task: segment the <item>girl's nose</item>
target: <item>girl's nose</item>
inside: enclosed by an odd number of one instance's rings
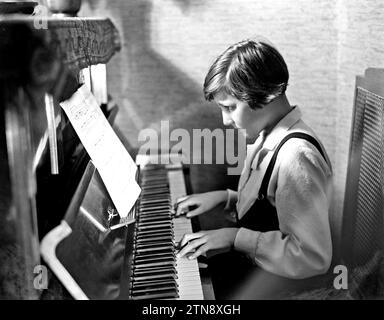
[[[225,126],[229,126],[234,123],[233,122],[233,121],[229,114],[223,111],[222,110],[223,123]]]

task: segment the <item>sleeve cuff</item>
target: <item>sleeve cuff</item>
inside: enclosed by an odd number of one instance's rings
[[[237,198],[237,192],[230,189],[227,189],[227,195],[228,193],[227,200],[224,210],[232,210],[235,206],[238,199]]]
[[[241,252],[245,253],[253,259],[255,258],[259,239],[261,233],[257,231],[250,230],[245,228],[240,228],[237,233],[234,244],[234,249]]]

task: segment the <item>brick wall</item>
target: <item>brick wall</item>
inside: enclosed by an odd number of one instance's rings
[[[137,137],[139,130],[148,127],[159,128],[160,120],[169,120],[172,128],[215,128],[221,126],[221,114],[216,108],[202,99],[202,83],[206,72],[213,59],[229,45],[233,43],[256,34],[266,36],[277,46],[285,58],[291,75],[287,94],[291,104],[300,106],[308,124],[312,126],[325,144],[334,167],[335,175],[335,197],[332,209],[339,225],[341,217],[344,194],[355,76],[363,73],[367,67],[383,67],[384,27],[382,17],[384,4],[379,0],[364,1],[350,0],[298,0],[294,1],[282,0],[259,1],[245,0],[230,1],[226,0],[205,1],[201,0],[138,0],[92,1],[83,1],[81,15],[99,15],[111,17],[120,30],[124,48],[109,64],[109,90],[120,106],[119,125],[124,135],[132,146],[138,146]],[[192,168],[195,177],[193,183],[196,192],[236,185],[236,179],[225,179],[225,169],[221,166],[197,166]]]

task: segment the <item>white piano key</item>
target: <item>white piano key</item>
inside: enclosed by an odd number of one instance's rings
[[[177,282],[179,286],[179,299],[184,300],[199,300],[204,299],[198,264],[197,259],[190,260],[185,257],[180,258],[176,258],[176,268],[178,277]],[[168,175],[171,199],[172,206],[174,205],[177,199],[187,194],[186,191],[184,176],[182,170],[172,170],[168,171]],[[175,241],[180,241],[183,235],[187,233],[193,233],[190,219],[188,219],[182,216],[174,219],[174,237]]]

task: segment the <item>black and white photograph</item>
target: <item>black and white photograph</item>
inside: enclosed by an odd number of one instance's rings
[[[242,301],[384,300],[384,2],[380,0],[205,0],[35,0],[31,1],[0,1],[0,300],[129,300],[139,318],[173,317],[237,316],[246,313]]]

